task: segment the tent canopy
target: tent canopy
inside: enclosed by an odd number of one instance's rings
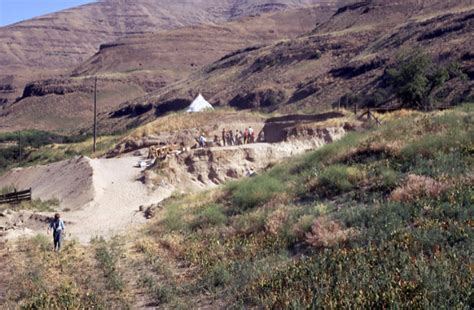
[[[187,109],[187,112],[199,112],[208,110],[212,110],[214,109],[210,103],[204,99],[204,98],[200,93]]]

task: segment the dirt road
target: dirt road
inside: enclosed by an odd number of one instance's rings
[[[168,189],[163,187],[155,190],[149,188],[139,180],[140,174],[143,169],[135,167],[138,161],[137,157],[127,156],[126,157],[110,159],[91,159],[90,164],[93,170],[92,183],[94,188],[95,194],[93,201],[80,210],[65,214],[68,220],[74,223],[70,225],[67,230],[68,235],[77,238],[82,242],[88,242],[92,237],[99,236],[109,237],[113,235],[127,230],[145,222],[143,214],[138,212],[139,206],[143,205],[146,206],[160,201],[168,197],[172,193],[172,189]]]

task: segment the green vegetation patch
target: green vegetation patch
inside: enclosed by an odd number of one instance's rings
[[[378,128],[351,134],[339,141],[250,178],[226,186],[213,202],[201,197],[205,202],[188,207],[185,197],[179,197],[171,203],[174,224],[188,227],[171,233],[152,231],[149,236],[159,241],[175,238],[173,249],[198,272],[192,289],[177,285],[182,295],[206,292],[229,307],[288,308],[464,308],[472,305],[472,269],[474,229],[472,223],[474,212],[472,177],[472,104],[449,111],[428,114],[414,113],[400,119],[391,120]]]

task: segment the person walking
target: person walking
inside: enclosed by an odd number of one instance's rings
[[[55,213],[54,218],[50,223],[48,227],[47,234],[48,232],[48,235],[51,230],[53,231],[53,235],[54,251],[60,251],[62,242],[62,234],[64,233],[65,227],[63,220],[60,217],[60,213]]]
[[[244,144],[247,144],[249,139],[249,133],[247,128],[245,128],[243,136],[244,136]]]

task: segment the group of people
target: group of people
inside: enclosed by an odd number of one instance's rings
[[[241,145],[256,142],[255,133],[254,129],[250,126],[243,131],[239,130],[234,130],[234,131],[230,129],[228,130],[227,131],[225,127],[222,131],[221,144],[223,146],[229,145],[230,146],[237,145]]]
[[[206,137],[203,132],[197,139],[199,147],[206,147],[210,145],[219,146],[229,146],[242,145],[252,143],[254,143],[258,141],[263,142],[264,140],[264,134],[262,130],[257,137],[254,129],[250,126],[243,131],[239,130],[233,130],[224,128],[222,131],[221,138],[218,137],[218,135],[214,135],[214,139],[209,144]]]

